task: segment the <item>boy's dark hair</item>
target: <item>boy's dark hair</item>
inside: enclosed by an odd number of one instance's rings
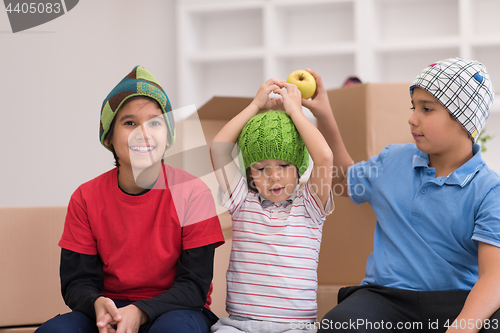
[[[255,183],[253,177],[251,173],[251,167],[250,167],[246,169],[246,173],[247,183],[248,189],[256,193],[258,193],[258,191],[256,187],[255,188]]]
[[[139,99],[146,99],[155,103],[157,107],[161,110],[161,106],[160,105],[155,99],[145,96],[133,96],[125,101],[117,112],[123,108],[124,106],[133,101]],[[111,138],[114,132],[114,127],[116,120],[116,116],[111,123],[109,131],[106,135],[104,141],[108,140],[108,138]],[[113,146],[112,145],[109,147],[113,154],[114,160],[115,160],[114,164],[116,167],[120,167],[119,160]]]

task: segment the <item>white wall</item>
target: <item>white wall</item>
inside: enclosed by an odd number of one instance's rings
[[[175,102],[180,93],[177,88],[176,55],[176,27],[175,0],[87,0],[79,2],[75,8],[60,18],[30,30],[12,34],[5,10],[0,9],[0,125],[0,140],[2,147],[0,161],[0,206],[33,206],[66,205],[73,191],[82,183],[114,167],[112,155],[99,144],[98,137],[99,113],[102,102],[108,93],[134,66],[139,64],[152,71],[163,86],[170,98],[174,108],[183,107]],[[488,150],[484,157],[487,163],[496,171],[500,172],[500,112],[491,116],[487,123],[488,132],[496,136],[487,145]],[[500,82],[494,83],[500,92]]]
[[[150,70],[158,79],[169,96],[174,108],[179,107],[176,103],[175,0],[145,0],[141,1],[119,0],[86,0],[79,2],[77,6],[66,14],[52,21],[24,32],[12,33],[5,10],[0,9],[0,125],[1,156],[0,161],[0,206],[33,206],[66,205],[73,191],[82,183],[114,167],[112,155],[99,144],[98,137],[100,108],[103,100],[115,85],[136,65],[141,65]]]

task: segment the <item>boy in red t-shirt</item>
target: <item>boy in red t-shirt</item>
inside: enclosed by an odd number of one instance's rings
[[[210,190],[202,181],[186,172],[163,163],[163,154],[175,141],[175,128],[171,106],[167,96],[155,78],[144,68],[137,66],[114,88],[104,101],[101,112],[100,142],[113,153],[117,167],[80,186],[71,196],[62,237],[59,243],[62,249],[60,271],[62,294],[66,303],[73,311],[49,320],[38,329],[37,333],[108,332],[206,332],[218,318],[209,310],[214,251],[224,240]]]

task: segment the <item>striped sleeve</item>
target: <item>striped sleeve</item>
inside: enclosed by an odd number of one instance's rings
[[[307,181],[303,189],[304,198],[304,202],[305,208],[307,212],[316,223],[323,224],[325,217],[331,214],[335,208],[333,198],[333,194],[331,189],[329,195],[327,202],[324,208],[318,196],[311,188],[309,181]]]
[[[248,193],[248,188],[247,184],[246,179],[239,171],[235,176],[229,187],[228,191],[224,192],[219,188],[218,195],[218,203],[222,206],[226,208],[231,215],[232,215],[240,209],[246,198]]]

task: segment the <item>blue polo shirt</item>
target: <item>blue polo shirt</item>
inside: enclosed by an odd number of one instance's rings
[[[367,201],[371,205],[377,218],[374,240],[374,250],[367,261],[366,277],[361,284],[375,284],[396,288],[425,291],[438,290],[470,290],[478,280],[478,241],[500,247],[500,177],[485,164],[481,157],[480,146],[476,144],[473,147],[474,156],[447,177],[436,177],[434,168],[429,167],[428,155],[418,150],[414,144],[388,146],[378,155],[350,167],[348,171],[348,185],[350,198],[356,205]]]

